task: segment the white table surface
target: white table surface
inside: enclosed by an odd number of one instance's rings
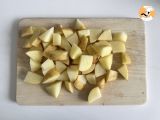
[[[160,0],[1,0],[0,5],[0,120],[20,120],[24,119],[33,120],[39,119],[37,120],[58,120],[56,119],[75,120],[89,119],[96,120],[94,119],[104,120],[102,119],[109,120],[160,120],[160,65],[158,61],[160,61]],[[15,101],[16,79],[16,54],[17,24],[20,19],[26,17],[138,17],[138,10],[141,5],[152,5],[156,10],[156,17],[151,21],[145,23],[146,39],[147,65],[147,85],[148,97],[147,101],[144,105],[130,106],[65,106],[23,106],[17,105]]]

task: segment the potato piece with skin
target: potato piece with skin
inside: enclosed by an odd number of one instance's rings
[[[41,83],[46,84],[51,83],[56,81],[59,77],[60,76],[60,72],[55,68],[53,68],[49,70],[44,77],[43,82]]]
[[[102,89],[102,87],[103,89],[106,83],[105,79],[102,75],[102,77],[97,78],[97,86]]]
[[[47,75],[45,74],[50,70],[55,67],[55,65],[53,61],[53,60],[48,59],[42,63],[41,66],[43,75]]]
[[[33,72],[28,71],[26,76],[24,80],[25,83],[34,84],[40,84],[43,79],[44,78],[40,75]]]
[[[125,43],[120,41],[113,41],[109,43],[111,44],[113,53],[124,53],[126,50]]]
[[[79,47],[84,51],[85,51],[89,40],[88,37],[82,36],[80,39]]]
[[[92,72],[92,70],[93,72],[95,68],[95,64],[92,64],[90,68],[88,70],[84,71],[82,71],[82,74],[88,74]]]
[[[78,33],[79,38],[83,37],[83,36],[87,37],[90,36],[90,30],[86,30],[88,29],[84,30],[79,30]]]
[[[102,97],[101,92],[99,88],[100,87],[96,87],[94,88],[90,91],[90,92],[88,96],[88,102],[91,103],[97,100]]]
[[[41,67],[41,66],[40,62],[37,62],[31,59],[30,60],[30,67],[32,72],[38,71]]]
[[[39,38],[41,40],[44,42],[50,42],[52,39],[54,31],[54,27],[51,28],[45,32],[40,35]]]
[[[118,78],[118,74],[117,71],[111,70],[109,70],[106,75],[106,82],[113,81],[114,81]]]
[[[103,75],[106,74],[106,70],[102,67],[100,63],[97,63],[95,67],[95,76],[98,77]]]
[[[123,53],[121,54],[122,60],[122,64],[131,64],[131,60],[128,54],[127,53]]]
[[[116,32],[118,33],[113,33],[113,40],[122,41],[122,42],[126,42],[128,37],[127,38],[127,33],[123,32]]]
[[[87,81],[84,75],[78,75],[77,79],[74,83],[75,88],[78,90],[82,90],[85,86],[87,82]]]
[[[74,29],[77,30],[81,30],[86,29],[86,26],[83,24],[85,23],[83,23],[78,19],[76,19]]]
[[[71,45],[75,44],[78,45],[79,43],[79,39],[77,33],[75,33],[73,34],[67,38],[67,39]]]
[[[66,38],[70,36],[74,33],[72,29],[68,28],[63,28],[62,31],[65,37]]]
[[[93,56],[89,55],[81,55],[79,67],[80,72],[81,71],[85,71],[89,69],[92,65],[93,61]]]
[[[96,78],[94,73],[89,73],[91,74],[87,74],[86,77],[87,80],[89,84],[96,85]]]
[[[58,33],[54,33],[53,36],[53,45],[57,46],[61,46],[61,35]]]
[[[26,55],[32,59],[33,60],[39,62],[41,62],[42,56],[42,52],[41,51],[37,49],[38,50],[30,50],[26,52]]]
[[[77,79],[79,70],[78,71],[78,66],[76,65],[72,65],[67,68],[67,73],[69,78],[71,82],[75,81]]]
[[[58,98],[59,95],[61,90],[62,85],[62,81],[58,81],[58,82],[53,83],[45,87],[45,89],[48,93],[56,98]]]
[[[50,58],[53,60],[67,60],[68,56],[68,52],[63,50],[56,50],[52,52]]]
[[[112,41],[112,35],[111,30],[104,30],[98,38],[98,40],[101,40]]]
[[[102,29],[90,29],[90,34],[89,39],[90,37],[90,43],[92,43],[96,42],[102,31]]]
[[[56,61],[56,67],[55,65],[56,68],[60,73],[64,71],[67,67],[65,64],[60,61]]]
[[[74,93],[74,88],[73,83],[68,81],[64,81],[65,85],[65,87],[70,93]]]
[[[103,57],[100,58],[99,61],[103,68],[107,70],[110,70],[112,65],[113,57],[113,55],[111,53],[110,55]]]
[[[67,39],[63,37],[62,36],[61,45],[60,47],[68,51],[70,51],[71,47],[71,46]]]
[[[121,75],[127,80],[128,80],[128,69],[126,65],[122,65],[118,70]]]
[[[34,31],[33,32],[33,27],[31,26],[24,28],[21,33],[21,37],[27,37],[33,35]]]
[[[57,79],[57,80],[64,81],[69,81],[69,76],[68,78],[67,70],[66,70],[64,71],[63,71]]]
[[[76,59],[80,57],[82,53],[81,49],[75,44],[73,44],[70,50],[70,55],[71,59]]]

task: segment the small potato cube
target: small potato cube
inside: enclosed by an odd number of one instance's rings
[[[28,56],[33,60],[39,62],[41,62],[42,56],[42,52],[41,51],[37,49],[38,50],[34,49],[36,50],[30,50],[26,52],[27,57]]]
[[[92,64],[90,68],[88,70],[84,71],[82,71],[82,74],[88,74],[92,72],[92,70],[93,72],[95,68],[95,64]]]
[[[33,32],[33,27],[31,26],[28,27],[22,30],[21,35],[21,37],[25,37],[33,35],[34,31]]]
[[[110,55],[103,57],[102,57],[99,59],[100,63],[104,69],[109,70],[111,69],[113,59],[113,55],[111,53]]]
[[[48,59],[42,63],[41,66],[43,75],[47,75],[45,74],[50,70],[55,67],[55,65],[53,61],[53,60]]]
[[[32,72],[38,71],[39,70],[41,66],[40,62],[37,62],[31,59],[30,60],[30,67]]]
[[[67,39],[71,45],[75,44],[78,45],[79,43],[79,39],[77,33],[75,33],[73,34],[67,38]]]
[[[79,30],[78,33],[80,39],[83,35],[84,36],[86,37],[90,36],[90,30],[86,30],[88,29],[84,30]]]
[[[89,35],[90,39],[90,43],[92,43],[96,42],[102,31],[102,29],[90,29],[90,37]]]
[[[65,86],[65,88],[71,93],[75,92],[74,91],[74,87],[72,83],[73,82],[65,81],[64,80]]]
[[[87,82],[87,81],[84,75],[78,75],[77,79],[74,83],[75,88],[78,90],[82,90],[85,86]]]
[[[89,69],[92,65],[93,61],[93,56],[89,55],[81,55],[79,67],[80,72],[81,71],[85,71]]]
[[[72,65],[67,68],[67,73],[69,78],[71,82],[75,81],[77,79],[79,70],[78,71],[78,66],[76,65]]]
[[[105,79],[102,75],[102,77],[97,78],[97,86],[102,89],[102,87],[103,89],[106,83]]]
[[[41,40],[44,42],[49,42],[53,39],[52,38],[54,31],[54,27],[51,28],[45,32],[40,35],[39,38]]]
[[[72,35],[73,34],[73,30],[69,28],[63,28],[62,31],[65,37],[66,38]]]
[[[106,30],[102,32],[98,39],[98,40],[102,40],[111,41],[112,39],[112,35],[111,30]]]
[[[106,74],[106,70],[102,67],[100,63],[97,63],[95,67],[95,76],[98,77],[103,75]]]
[[[81,30],[86,29],[86,26],[83,24],[85,23],[83,23],[78,19],[76,19],[74,28],[76,29],[74,30]]]
[[[61,73],[68,67],[63,63],[60,61],[56,61],[55,65],[56,63],[56,66],[55,66],[57,70]]]
[[[106,79],[107,82],[116,80],[118,76],[118,73],[117,72],[113,70],[110,70],[107,72]]]
[[[91,103],[97,100],[102,97],[101,92],[99,88],[100,87],[96,87],[94,88],[90,91],[90,92],[88,96],[88,102]]]
[[[118,70],[121,75],[127,80],[128,80],[128,69],[126,65],[122,65]]]
[[[91,74],[87,74],[86,77],[87,80],[89,84],[96,85],[96,78],[94,73],[89,73]]]
[[[80,57],[82,53],[81,49],[75,44],[73,44],[70,51],[70,55],[71,59],[76,59]]]
[[[126,50],[125,43],[120,41],[114,41],[110,42],[110,43],[112,47],[113,53],[124,53]]]
[[[127,33],[123,32],[116,32],[118,33],[113,33],[113,40],[122,41],[122,42],[126,42],[128,37],[127,38]]]
[[[66,38],[62,37],[61,44],[61,46],[60,47],[68,51],[70,51],[71,47],[70,43],[69,42]]]
[[[51,55],[51,59],[54,60],[67,60],[68,56],[68,52],[63,50],[56,50],[52,52]]]
[[[84,51],[85,51],[88,43],[88,37],[82,36],[80,39],[79,47]]]
[[[61,46],[61,35],[58,33],[54,33],[53,36],[53,45],[57,46]]]
[[[123,53],[121,54],[122,56],[122,64],[131,64],[131,60],[127,53]]]

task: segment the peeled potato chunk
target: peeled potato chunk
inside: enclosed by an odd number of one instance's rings
[[[66,70],[64,71],[63,71],[57,79],[57,80],[64,81],[69,81],[69,76],[68,78],[67,70]]]
[[[81,71],[85,71],[89,69],[92,65],[93,61],[93,56],[89,55],[81,55],[79,67],[80,72]]]
[[[125,43],[120,41],[114,41],[110,42],[110,43],[112,47],[113,53],[124,53],[126,50]]]
[[[105,79],[102,75],[102,77],[97,78],[97,86],[102,89],[102,87],[103,89],[106,83]]]
[[[77,33],[75,33],[73,34],[67,38],[67,39],[71,45],[75,44],[78,45],[79,41],[79,39]]]
[[[90,91],[90,92],[88,96],[88,102],[91,103],[92,103],[102,97],[101,92],[99,88],[100,87],[96,87],[94,88]]]
[[[52,83],[52,84],[45,87],[45,88],[48,93],[56,98],[58,98],[59,95],[61,90],[62,85],[62,81],[57,81],[59,82]]]
[[[50,28],[50,29],[43,33],[39,36],[40,40],[42,40],[44,42],[50,42],[52,38],[54,31],[54,27]]]
[[[84,51],[85,51],[89,40],[88,37],[82,36],[80,39],[79,47]]]
[[[88,54],[92,55],[96,55],[96,51],[94,50],[94,46],[91,44],[87,46],[87,50]]]
[[[44,50],[43,52],[43,56],[47,58],[50,58],[51,60],[51,56],[53,52],[57,49],[57,47],[52,45],[48,45]]]
[[[118,40],[119,41],[126,42],[128,37],[127,38],[127,33],[123,32],[116,32],[118,33],[113,33],[113,40]]]
[[[76,59],[81,56],[82,52],[80,48],[75,44],[73,44],[70,50],[70,56],[72,59]]]
[[[41,66],[40,62],[37,62],[31,59],[30,60],[30,67],[32,72],[38,71],[39,70]]]
[[[22,30],[21,37],[26,37],[32,35],[34,33],[33,28],[34,27],[30,26]]]
[[[97,63],[95,67],[95,76],[98,77],[103,75],[106,74],[106,70],[102,67],[100,63]]]
[[[70,43],[69,42],[66,38],[62,37],[61,46],[60,47],[68,51],[70,51],[71,47]]]
[[[75,92],[74,91],[74,87],[72,83],[68,81],[64,81],[65,85],[65,88],[71,93]]]
[[[78,19],[76,19],[74,29],[79,30],[87,29],[86,28],[86,26]]]
[[[82,90],[85,86],[87,82],[87,81],[84,75],[78,75],[77,79],[74,83],[75,88],[78,90]]]
[[[48,71],[44,77],[43,82],[41,83],[46,84],[51,83],[57,80],[60,75],[59,71],[55,68],[52,68],[52,69]]]
[[[61,35],[58,33],[54,33],[53,36],[53,45],[60,46],[61,46]]]
[[[104,30],[98,38],[98,40],[102,40],[111,41],[112,39],[112,35],[111,30],[105,30],[105,32]]]
[[[41,75],[28,71],[26,76],[24,80],[25,83],[34,84],[40,84],[43,79],[43,77]]]
[[[95,68],[95,64],[92,64],[90,68],[88,70],[84,71],[82,71],[82,74],[88,74],[92,72],[92,70],[93,72]]]
[[[45,74],[50,70],[55,67],[55,65],[53,61],[53,60],[48,59],[42,63],[41,66],[43,75],[47,75]]]
[[[122,65],[118,70],[121,75],[127,80],[128,80],[128,69],[126,65]]]
[[[67,60],[68,58],[68,52],[63,50],[56,50],[52,52],[51,57],[52,60]]]
[[[66,38],[72,35],[73,34],[73,30],[69,28],[63,28],[62,31],[65,37]]]
[[[72,64],[76,64],[75,65],[79,64],[80,58],[78,58],[73,60],[72,59]]]
[[[42,52],[41,51],[37,49],[38,50],[30,50],[26,52],[26,55],[30,57],[31,59],[35,61],[40,62],[42,58]]]
[[[131,64],[131,60],[128,54],[127,53],[123,53],[121,54],[122,56],[122,64]]]
[[[109,70],[107,73],[106,78],[107,83],[109,81],[113,81],[117,79],[118,75],[118,73],[117,72],[113,70]]]
[[[76,80],[78,76],[78,71],[79,73],[78,66],[76,65],[72,65],[67,68],[67,73],[69,78],[71,82]]]
[[[90,37],[89,35],[90,39],[90,43],[96,42],[102,31],[102,29],[90,29]]]
[[[65,64],[59,61],[55,61],[57,62],[54,64],[56,64],[56,68],[60,73],[64,71],[67,67]]]
[[[90,30],[86,30],[88,29],[84,30],[79,30],[78,33],[80,39],[82,36],[86,36],[84,37],[90,36]]]
[[[110,55],[103,57],[100,58],[99,61],[103,68],[107,70],[110,70],[112,65],[113,55],[111,53]]]
[[[88,83],[95,85],[96,85],[96,78],[94,73],[91,73],[86,75],[86,80],[87,78]]]

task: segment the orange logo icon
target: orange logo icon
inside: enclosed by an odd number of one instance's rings
[[[151,6],[142,6],[139,11],[139,17],[144,21],[148,21],[152,20],[155,15],[155,11],[153,7]]]

